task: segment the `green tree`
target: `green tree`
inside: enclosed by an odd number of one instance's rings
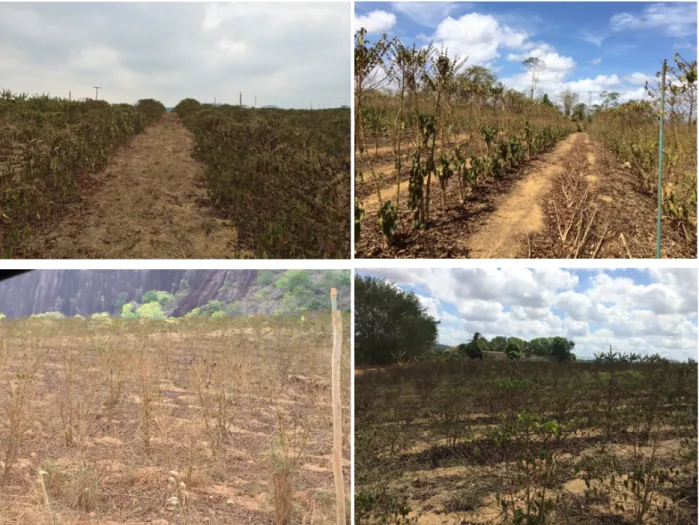
[[[572,114],[574,118],[580,121],[584,120],[587,112],[587,106],[583,103],[579,103],[575,105],[574,105],[572,109]]]
[[[525,349],[525,353],[538,356],[547,356],[551,354],[551,339],[546,337],[541,337],[533,339],[526,344]]]
[[[429,315],[415,294],[401,290],[389,282],[370,277],[356,276],[355,281],[355,359],[357,364],[375,364],[380,365],[396,363],[399,356],[410,358],[425,354],[433,348],[437,339],[439,322]]]
[[[615,108],[618,104],[618,100],[621,95],[617,92],[613,92],[603,91],[600,95],[604,102],[605,109],[608,109],[610,106]]]
[[[490,346],[492,351],[505,352],[507,345],[507,338],[502,336],[495,336],[490,342]]]
[[[287,270],[276,283],[276,286],[281,289],[287,291],[295,290],[299,288],[309,288],[311,284],[310,272],[306,270]]]
[[[131,303],[127,303],[122,306],[121,317],[125,319],[135,319],[139,316],[133,311],[136,304],[132,302]]]
[[[522,352],[522,347],[515,341],[511,339],[507,344],[506,350],[505,352],[508,358],[512,360],[521,358]]]
[[[523,61],[522,64],[531,74],[531,78],[530,99],[533,100],[536,87],[541,72],[545,69],[546,65],[544,61],[536,57],[532,56]]]
[[[124,305],[127,301],[128,297],[128,293],[124,292],[118,293],[118,295],[113,304],[113,313],[118,314],[121,312]]]
[[[162,310],[161,304],[156,301],[144,304],[138,307],[135,313],[137,317],[145,319],[158,320],[164,320],[166,317]]]
[[[272,284],[277,280],[278,276],[277,272],[266,270],[262,270],[258,272],[257,279],[257,283],[261,286],[268,286]]]
[[[520,338],[516,337],[511,337],[507,339],[507,342],[508,346],[512,343],[516,345],[521,353],[524,351],[525,347],[525,341]]]
[[[167,292],[155,290],[151,290],[143,294],[142,301],[143,304],[154,302],[158,302],[164,307],[173,300],[173,296]]]
[[[573,114],[573,108],[577,103],[579,99],[579,95],[568,88],[561,93],[561,100],[563,104],[563,111],[565,116],[568,117]]]
[[[480,333],[476,332],[470,342],[466,344],[462,344],[458,346],[459,352],[465,355],[471,359],[483,359],[484,346],[481,341],[488,341],[483,339]]]
[[[575,345],[576,344],[572,341],[562,337],[557,336],[551,338],[551,355],[556,356],[562,361],[566,361],[570,359],[570,355]]]

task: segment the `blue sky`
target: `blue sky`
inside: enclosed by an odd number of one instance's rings
[[[369,275],[391,281],[402,289],[416,293],[431,315],[440,320],[439,342],[450,345],[468,342],[476,331],[490,339],[496,335],[515,336],[528,340],[536,337],[565,336],[576,342],[575,353],[582,358],[591,358],[595,352],[608,350],[610,345],[617,351],[650,354],[658,353],[673,359],[684,360],[697,357],[697,271],[693,269],[628,269],[608,270],[586,269],[463,269],[385,269],[357,270],[358,275]]]
[[[591,91],[593,104],[599,102],[599,93],[606,90],[620,92],[622,101],[644,97],[643,83],[655,75],[663,59],[671,61],[678,51],[686,60],[695,60],[697,55],[697,3],[597,2],[428,3],[416,2],[389,3],[375,2],[356,2],[354,30],[361,26],[369,30],[369,40],[375,40],[384,32],[400,38],[403,43],[423,46],[433,42],[438,46],[445,45],[451,54],[469,58],[465,66],[482,65],[495,71],[504,84],[513,89],[526,90],[531,80],[520,64],[529,56],[541,58],[548,66],[540,78],[539,91],[555,100],[563,89],[569,88],[578,93],[582,102],[588,103]]]

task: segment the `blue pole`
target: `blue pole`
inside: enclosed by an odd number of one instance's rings
[[[663,190],[662,186],[663,164],[663,153],[664,145],[663,141],[664,123],[665,86],[666,80],[667,60],[664,59],[662,73],[661,96],[660,115],[659,138],[658,193],[657,214],[657,253],[656,255],[659,260],[661,257],[661,235]]]

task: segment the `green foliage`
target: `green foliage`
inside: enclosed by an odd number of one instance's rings
[[[185,318],[200,317],[212,317],[215,313],[220,312],[224,313],[226,316],[226,306],[225,302],[216,300],[209,300],[204,306],[197,307],[185,315]]]
[[[151,290],[143,294],[142,301],[143,304],[154,302],[158,302],[162,307],[166,307],[167,305],[172,303],[173,299],[173,295],[167,292],[155,290]]]
[[[355,244],[359,240],[361,233],[361,223],[365,216],[365,211],[360,202],[357,198],[355,198],[354,217],[355,240]]]
[[[259,270],[256,281],[258,285],[263,286],[267,286],[273,284],[278,278],[278,273],[273,271],[265,270]]]
[[[287,270],[276,283],[277,287],[286,292],[293,291],[299,288],[308,288],[311,284],[310,273],[306,270]]]
[[[179,284],[177,290],[175,294],[176,298],[180,298],[186,296],[189,292],[189,284],[187,280],[186,279],[182,279]]]
[[[389,283],[375,278],[356,276],[355,281],[355,359],[357,364],[388,364],[397,362],[399,357],[412,358],[429,352],[436,342],[438,321],[429,315],[415,294],[403,291]]]
[[[552,337],[551,340],[551,355],[559,357],[563,361],[567,361],[570,357],[570,355],[575,345],[576,344],[572,341],[562,337]]]
[[[33,319],[63,319],[64,315],[60,312],[52,311],[43,313],[37,314],[35,314],[30,317]]]
[[[160,303],[156,302],[151,302],[142,305],[137,308],[135,313],[138,318],[148,319],[153,320],[165,320],[166,317],[162,310]]]
[[[138,304],[131,302],[131,303],[127,303],[123,305],[121,313],[121,318],[126,319],[135,319],[139,316],[133,311],[135,306]]]
[[[113,312],[117,314],[121,313],[124,305],[127,301],[128,297],[128,293],[124,292],[118,293],[118,295],[113,304]]]
[[[457,347],[460,354],[464,355],[471,359],[483,359],[483,353],[491,350],[491,346],[486,339],[482,337],[480,333],[476,332],[470,342],[466,344],[462,344]]]
[[[396,207],[390,200],[383,203],[378,216],[379,225],[384,237],[384,241],[387,246],[392,246],[398,224],[398,212]]]
[[[108,312],[102,312],[98,313],[94,313],[89,317],[92,319],[106,319],[110,318],[110,316]]]
[[[511,338],[507,343],[505,351],[506,354],[509,359],[519,359],[522,355],[522,345],[519,344]]]
[[[507,345],[507,338],[502,336],[496,336],[490,341],[491,351],[505,352]]]
[[[228,314],[224,311],[216,311],[211,315],[212,319],[226,319],[228,318]]]

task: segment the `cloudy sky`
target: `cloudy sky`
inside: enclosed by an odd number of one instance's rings
[[[416,293],[431,315],[440,320],[439,342],[453,346],[470,340],[476,331],[489,339],[495,336],[515,336],[527,340],[537,337],[564,336],[576,342],[575,352],[578,357],[591,358],[595,352],[608,351],[610,344],[615,351],[662,355],[677,360],[697,357],[697,269],[619,270],[542,269],[516,269],[386,269],[358,270],[359,275],[369,275],[391,281],[401,288]]]
[[[547,67],[541,75],[538,89],[556,100],[564,89],[569,88],[578,93],[582,102],[587,104],[592,91],[592,104],[599,103],[601,91],[615,91],[621,94],[620,101],[644,98],[644,82],[655,75],[664,59],[671,61],[678,51],[686,60],[695,60],[697,56],[697,6],[696,2],[670,3],[606,2],[422,3],[418,2],[384,3],[356,2],[354,28],[365,27],[374,41],[383,33],[398,37],[407,45],[423,46],[432,42],[438,47],[444,45],[453,54],[468,58],[466,65],[483,65],[494,71],[506,86],[520,91],[529,89],[531,79],[520,63],[530,56],[542,59]]]
[[[258,105],[277,105],[283,107],[336,107],[351,102],[351,8],[349,3],[232,3],[0,3],[0,87],[18,92],[41,93],[67,97],[70,90],[74,98],[94,97],[94,86],[103,86],[99,96],[111,102],[134,102],[141,98],[156,98],[170,107],[190,96],[201,101],[238,103],[239,91],[243,91],[243,104],[253,105],[256,94]]]

